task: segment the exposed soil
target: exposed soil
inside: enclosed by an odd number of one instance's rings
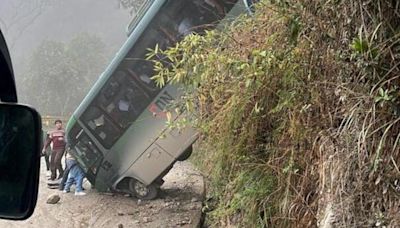
[[[74,196],[72,187],[71,193],[63,193],[56,189],[49,189],[47,188],[44,164],[42,164],[42,172],[37,206],[32,217],[25,221],[14,221],[0,220],[0,227],[4,228],[8,227],[57,228],[68,227],[66,228],[95,227],[116,227],[120,228],[125,227],[194,227],[198,226],[200,220],[202,203],[204,192],[204,188],[203,177],[193,167],[191,163],[187,162],[178,162],[165,178],[165,182],[161,188],[160,196],[155,200],[149,201],[142,201],[128,195],[105,193],[99,193],[95,189],[91,189],[90,183],[85,180],[84,185],[86,196]],[[46,204],[47,198],[54,193],[59,194],[61,198],[57,204]]]

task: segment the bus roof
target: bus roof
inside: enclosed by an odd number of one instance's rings
[[[141,6],[135,15],[129,23],[126,28],[126,33],[129,38],[130,35],[138,24],[147,11],[150,7],[156,0],[146,0]],[[165,0],[161,0],[163,1]]]

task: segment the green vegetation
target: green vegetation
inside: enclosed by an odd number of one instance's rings
[[[400,76],[400,4],[394,0],[363,1],[359,0],[340,1],[270,0],[258,4],[256,16],[241,17],[223,30],[208,32],[203,36],[191,35],[171,49],[165,50],[154,49],[148,56],[155,60],[157,74],[154,78],[161,85],[169,82],[183,84],[186,92],[183,98],[186,110],[195,114],[187,117],[202,133],[195,161],[210,181],[209,193],[214,202],[207,202],[208,224],[214,227],[233,225],[240,227],[306,227],[333,225],[337,227],[399,226],[400,166]]]

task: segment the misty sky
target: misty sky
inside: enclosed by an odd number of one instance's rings
[[[22,77],[24,67],[26,67],[26,61],[36,47],[44,40],[68,41],[77,34],[83,32],[87,32],[99,36],[106,44],[110,60],[126,39],[125,28],[131,18],[128,11],[119,7],[118,0],[34,0],[30,1],[24,0],[0,0],[0,27],[2,30],[9,47],[17,82]]]

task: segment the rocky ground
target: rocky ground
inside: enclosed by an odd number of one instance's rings
[[[47,188],[44,164],[42,164],[42,172],[37,206],[32,217],[24,221],[14,221],[0,220],[0,227],[5,228],[9,227],[58,228],[105,227],[103,228],[114,227],[118,228],[131,227],[197,227],[200,223],[202,202],[204,194],[204,188],[203,177],[193,167],[191,163],[187,162],[178,162],[165,178],[165,182],[162,188],[159,198],[151,201],[142,201],[135,198],[120,194],[100,193],[94,189],[90,189],[90,185],[86,180],[84,184],[87,194],[86,196],[76,196],[72,193],[63,193],[57,190]],[[45,203],[52,194],[58,194],[61,200],[55,204],[51,204]]]

